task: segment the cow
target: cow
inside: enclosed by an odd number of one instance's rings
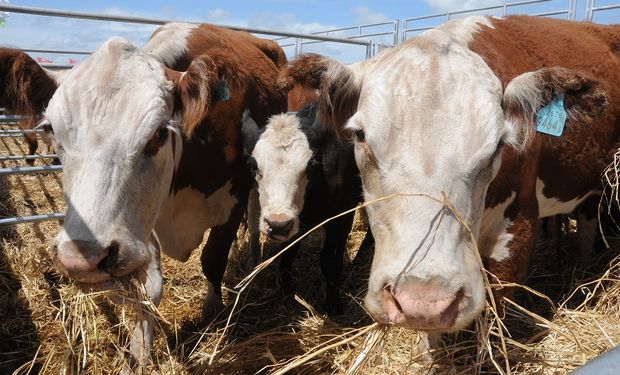
[[[260,207],[258,229],[270,238],[284,242],[282,247],[287,246],[308,230],[327,219],[355,207],[362,200],[361,180],[354,160],[352,144],[335,137],[316,119],[317,103],[310,103],[297,113],[285,113],[272,116],[264,128],[260,128],[252,121],[243,121],[242,131],[244,150],[256,180]],[[343,267],[343,257],[354,216],[352,212],[334,219],[325,225],[325,237],[320,258],[321,270],[326,279],[324,310],[330,314],[342,314],[342,305],[338,285]],[[292,286],[291,266],[299,247],[298,242],[284,253],[280,265],[280,270],[285,288]]]
[[[483,264],[491,275],[491,282],[523,282],[534,242],[535,227],[540,218],[571,211],[583,201],[601,190],[600,175],[620,145],[620,27],[523,16],[497,18],[477,16],[449,22],[415,37],[370,59],[350,66],[325,58],[307,71],[321,73],[319,118],[331,129],[353,141],[356,160],[362,179],[370,224],[376,243],[365,303],[368,312],[379,322],[435,333],[463,330],[483,311],[486,299]],[[494,293],[510,297],[512,288],[505,288]],[[303,57],[292,66],[306,64]]]
[[[63,182],[67,211],[61,230],[53,241],[51,253],[57,268],[72,279],[95,289],[109,289],[117,282],[132,278],[142,283],[151,301],[157,306],[162,296],[160,252],[184,262],[202,241],[206,229],[212,228],[201,256],[202,267],[208,283],[203,312],[204,320],[213,317],[222,306],[220,287],[229,251],[245,209],[252,178],[243,161],[240,132],[242,116],[262,126],[272,114],[286,111],[286,94],[277,84],[278,73],[286,64],[286,56],[275,42],[257,38],[249,34],[205,24],[171,23],[157,29],[142,50],[121,37],[111,38],[84,61],[73,68],[57,83],[21,53],[13,50],[0,50],[0,56],[15,56],[1,60],[12,73],[4,76],[13,86],[3,99],[16,97],[29,105],[28,88],[39,88],[45,118],[40,127],[53,134],[54,144],[64,168]],[[153,337],[153,323],[147,319],[137,322],[130,344],[131,353],[141,365],[148,359]],[[20,71],[23,60],[30,71]]]
[[[42,114],[53,91],[68,70],[51,70],[41,67],[25,53],[14,49],[4,49],[0,56],[0,107],[10,108],[24,116],[18,123],[19,128],[25,130],[32,130]],[[29,155],[33,155],[39,146],[36,134],[32,132],[27,132],[23,135],[29,150]],[[34,160],[27,160],[27,164],[33,164]],[[15,87],[16,82],[20,84],[19,88]]]

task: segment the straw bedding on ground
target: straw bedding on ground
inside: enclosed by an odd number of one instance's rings
[[[247,234],[241,229],[232,250],[224,284],[224,298],[228,306],[217,321],[206,327],[200,324],[201,305],[206,286],[201,270],[198,250],[186,264],[163,258],[164,298],[158,310],[144,304],[137,310],[158,316],[158,325],[149,372],[164,374],[204,373],[209,374],[297,373],[302,374],[342,373],[379,374],[428,373],[432,368],[438,373],[467,373],[564,374],[620,342],[620,260],[616,258],[619,241],[612,239],[612,249],[597,255],[587,268],[575,266],[572,255],[576,246],[574,227],[565,229],[560,245],[546,236],[539,241],[526,287],[548,295],[553,304],[523,288],[517,300],[523,307],[510,307],[502,328],[490,309],[469,332],[444,336],[431,360],[423,349],[424,341],[418,333],[396,328],[382,329],[375,326],[362,307],[371,254],[354,257],[366,230],[359,219],[350,236],[343,285],[346,307],[343,316],[327,317],[321,314],[322,278],[318,265],[320,230],[305,239],[294,267],[297,297],[281,292],[276,263],[266,267],[241,294],[235,287],[251,270],[247,265]],[[112,304],[106,296],[82,290],[54,270],[48,254],[48,244],[58,230],[58,222],[49,221],[0,228],[0,373],[80,373],[89,374],[118,373],[128,359],[126,326],[135,309]],[[61,211],[63,206],[60,174],[6,177],[0,180],[0,215],[9,216]],[[1,154],[23,154],[27,149],[19,139],[0,138]],[[278,250],[275,244],[265,243],[267,256]]]

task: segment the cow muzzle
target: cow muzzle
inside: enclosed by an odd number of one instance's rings
[[[442,332],[452,330],[459,313],[459,308],[464,296],[463,288],[456,290],[449,287],[448,281],[440,277],[433,277],[429,279],[407,276],[402,276],[394,284],[386,284],[380,292],[381,303],[385,316],[389,322],[404,327],[418,330]]]
[[[106,285],[111,283],[113,277],[111,271],[117,266],[120,244],[116,241],[111,241],[108,246],[104,246],[94,241],[86,241],[77,240],[73,241],[62,241],[53,245],[52,252],[53,258],[58,268],[73,280],[81,283]]]
[[[270,238],[282,241],[288,240],[293,234],[293,230],[295,226],[295,219],[283,214],[272,214],[274,215],[269,215],[264,218],[264,228],[263,232]]]

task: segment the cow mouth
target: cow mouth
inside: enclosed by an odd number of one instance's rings
[[[462,309],[460,308],[465,292],[461,289],[449,297],[440,300],[447,300],[448,298],[452,300],[446,308],[437,315],[433,316],[425,316],[425,314],[413,314],[405,309],[394,295],[390,286],[386,285],[381,292],[382,298],[384,302],[384,319],[385,323],[391,323],[406,328],[424,331],[431,333],[440,333],[452,331],[457,318]]]
[[[273,240],[281,241],[282,242],[287,240],[291,237],[290,236],[278,235],[280,234],[267,233],[267,237]]]

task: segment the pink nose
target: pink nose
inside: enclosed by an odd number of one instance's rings
[[[111,275],[104,270],[110,247],[106,248],[94,242],[75,240],[77,241],[64,241],[55,246],[54,250],[57,266],[71,278],[79,282],[88,283],[99,283],[111,279]]]
[[[285,240],[289,238],[292,234],[291,232],[293,228],[294,224],[294,220],[288,216],[284,214],[272,214],[264,218],[266,226],[266,233],[269,237],[280,240]]]
[[[447,288],[447,281],[440,278],[422,279],[414,277],[407,277],[396,283],[394,287],[386,285],[381,293],[383,308],[390,322],[408,328],[431,331],[448,331],[454,324],[459,312],[459,304],[463,296],[463,289],[456,291]]]

